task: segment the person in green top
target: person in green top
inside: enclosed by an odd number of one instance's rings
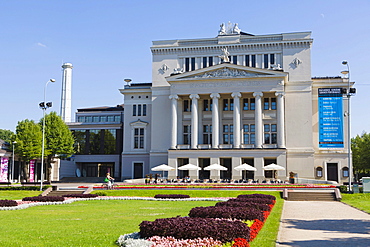
[[[110,189],[112,186],[114,182],[114,178],[110,176],[110,173],[107,173],[106,176],[105,180],[104,180],[107,184],[108,185],[108,189]]]

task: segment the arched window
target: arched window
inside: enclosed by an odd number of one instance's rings
[[[323,168],[321,167],[316,167],[315,169],[315,173],[316,177],[321,178],[323,175]]]
[[[347,167],[343,167],[342,170],[342,176],[345,177],[349,177],[349,168]]]

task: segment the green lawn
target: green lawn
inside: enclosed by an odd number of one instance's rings
[[[31,197],[40,195],[42,193],[39,191],[33,191],[15,190],[0,190],[0,200],[19,200],[25,197]]]
[[[24,210],[6,211],[0,211],[1,218],[0,231],[0,246],[105,246],[115,246],[115,242],[121,234],[138,231],[140,222],[147,220],[152,221],[158,218],[181,216],[186,216],[192,207],[215,205],[215,202],[197,201],[173,201],[109,200],[107,201],[86,201],[69,204],[32,207]],[[116,191],[104,191],[110,194],[115,194],[135,196],[153,196],[157,194],[189,194],[193,197],[234,197],[240,194],[255,193],[261,192],[216,190],[188,190],[184,191],[172,190],[118,190]],[[252,243],[251,247],[262,246],[275,246],[275,241],[278,229],[283,201],[279,197],[279,192],[262,192],[260,193],[272,194],[279,198],[277,203],[259,235]]]
[[[349,194],[344,194],[343,192],[342,197],[342,202],[343,202],[354,207],[355,207],[368,213],[370,213],[370,193]]]

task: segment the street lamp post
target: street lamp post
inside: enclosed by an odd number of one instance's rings
[[[347,61],[342,61],[342,65],[343,65],[347,66],[347,70],[341,71],[342,75],[347,75],[348,82],[347,91],[346,89],[347,103],[347,113],[346,111],[345,115],[347,118],[347,136],[348,154],[348,158],[349,180],[348,178],[349,184],[349,193],[353,192],[352,191],[351,187],[352,181],[352,174],[351,155],[351,137],[350,118],[350,98],[354,93],[355,95],[356,90],[355,88],[351,88],[350,77],[350,72],[349,65]]]
[[[39,104],[40,107],[43,111],[43,116],[42,135],[42,146],[41,165],[41,176],[40,191],[42,191],[43,183],[43,174],[44,158],[45,140],[45,115],[46,109],[52,106],[52,102],[46,102],[46,89],[49,82],[55,82],[55,79],[50,79],[50,80],[46,82],[44,89],[44,101]]]
[[[10,181],[13,182],[14,178],[14,160],[15,156],[14,151],[15,144],[18,142],[14,141],[12,143],[13,148],[12,149],[13,153],[12,154],[12,163],[11,176]]]

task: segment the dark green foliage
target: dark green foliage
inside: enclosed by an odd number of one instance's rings
[[[54,196],[38,196],[34,197],[26,197],[22,199],[22,201],[26,201],[43,202],[57,202],[64,201],[64,197]]]
[[[266,204],[255,203],[246,201],[227,201],[225,202],[219,202],[214,206],[221,207],[242,207],[255,208],[262,211],[268,211],[270,210],[270,206]]]
[[[0,200],[0,207],[8,207],[17,206],[18,204],[16,201],[12,200]]]
[[[260,194],[246,194],[244,195],[239,195],[236,197],[240,199],[247,198],[267,198],[271,200],[276,200],[276,197],[272,195]]]
[[[11,138],[13,137],[14,133],[12,131],[4,129],[0,129],[0,139],[1,139],[9,143],[10,144],[12,143]],[[10,148],[12,148],[11,146]]]
[[[5,187],[0,187],[0,190],[27,190],[36,191],[40,190],[40,186],[7,186]],[[46,185],[42,187],[42,190],[46,190],[47,188],[51,187],[50,185]]]
[[[179,194],[158,194],[154,196],[154,198],[165,199],[177,199],[190,198],[190,196],[189,195]]]
[[[255,208],[239,207],[224,207],[214,206],[211,206],[207,207],[196,207],[191,209],[189,213],[189,217],[210,218],[219,218],[230,219],[249,220],[253,220],[257,219],[263,221],[264,221],[264,219],[263,212],[260,210]]]

